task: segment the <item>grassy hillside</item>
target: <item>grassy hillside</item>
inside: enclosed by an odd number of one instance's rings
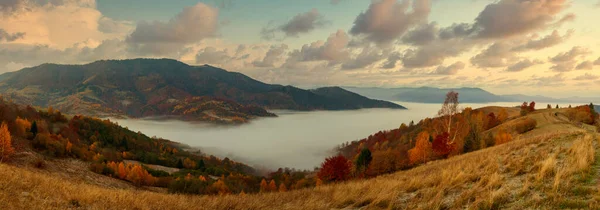
[[[370,179],[357,180],[282,193],[265,193],[241,195],[201,196],[191,196],[167,194],[161,192],[114,185],[101,184],[93,178],[73,179],[60,178],[67,172],[46,171],[16,163],[0,165],[0,201],[8,209],[56,209],[73,208],[96,209],[338,209],[346,208],[391,209],[545,209],[572,208],[599,208],[600,194],[597,187],[600,174],[599,139],[595,127],[571,121],[567,116],[569,109],[537,110],[527,116],[537,122],[536,128],[523,134],[515,135],[512,141],[504,144],[432,162],[403,171]],[[508,126],[524,117],[515,116],[499,126]]]

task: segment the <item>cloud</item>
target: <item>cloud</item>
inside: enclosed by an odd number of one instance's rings
[[[345,61],[342,65],[341,68],[344,70],[354,70],[367,67],[385,58],[387,53],[376,47],[368,46],[366,46],[362,48],[361,52],[354,56],[350,59]]]
[[[578,46],[574,46],[570,51],[557,54],[556,56],[550,58],[550,61],[556,63],[564,62],[568,62],[572,61],[581,56],[587,55],[591,53],[589,49],[582,47]]]
[[[280,27],[280,30],[286,34],[286,36],[297,36],[303,33],[307,33],[314,30],[319,27],[325,25],[324,17],[319,13],[317,9],[314,9],[305,13],[299,14],[294,17],[288,22]]]
[[[196,57],[196,63],[201,64],[215,64],[217,65],[226,63],[232,59],[233,59],[229,54],[227,49],[219,50],[218,50],[214,47],[207,47],[197,52]]]
[[[555,65],[551,67],[551,70],[558,72],[563,72],[572,71],[576,66],[576,61],[566,61],[564,62],[559,62],[555,64]]]
[[[574,80],[596,80],[600,78],[599,76],[587,73],[583,74],[585,75],[581,75],[574,78]]]
[[[558,74],[551,76],[544,76],[540,77],[535,75],[530,78],[529,81],[532,81],[531,86],[563,86],[565,79],[566,81],[564,73],[558,73]]]
[[[553,25],[555,17],[569,6],[569,2],[566,0],[500,0],[499,2],[487,5],[483,11],[478,16],[474,25],[477,31],[478,38],[503,38],[528,33],[540,29],[544,29]]]
[[[478,67],[485,68],[491,68],[504,67],[508,65],[511,61],[516,59],[515,55],[512,52],[512,47],[509,43],[505,42],[496,42],[484,50],[480,53],[470,59],[472,64]]]
[[[2,41],[11,42],[24,37],[25,33],[23,32],[12,33],[12,34],[7,32],[3,29],[0,28],[0,42]]]
[[[524,59],[520,61],[508,66],[506,70],[508,72],[519,72],[536,65],[544,63],[540,60],[536,60]]]
[[[392,69],[396,68],[396,63],[402,59],[402,54],[398,52],[394,52],[392,53],[391,53],[381,67],[381,68],[388,69]]]
[[[206,5],[201,2],[193,6],[184,8],[182,12],[167,22],[153,21],[155,22],[147,22],[143,21],[138,23],[133,33],[128,36],[126,41],[134,47],[135,51],[141,54],[147,54],[160,55],[170,53],[178,50],[187,44],[194,43],[206,38],[215,36],[218,25],[218,9]]]
[[[444,75],[455,75],[459,72],[457,71],[464,69],[466,65],[465,64],[465,63],[459,61],[449,66],[439,66],[433,73],[433,74]]]
[[[333,63],[337,63],[348,58],[349,54],[346,48],[349,42],[349,38],[347,34],[342,30],[338,30],[337,32],[330,35],[326,42],[320,41],[314,42],[309,45],[307,44],[303,45],[301,49],[292,51],[289,55],[285,65],[293,65],[298,62],[315,61],[328,61],[333,64]]]
[[[350,31],[350,34],[355,35],[362,35],[368,40],[380,44],[388,44],[399,38],[408,30],[412,27],[427,20],[431,9],[431,4],[430,0],[413,0],[412,2],[407,0],[400,2],[393,0],[375,0],[370,5],[367,11],[358,15],[354,22],[354,24]],[[412,5],[412,10],[408,10]]]
[[[600,58],[598,58],[598,59],[594,61],[594,65],[600,65]]]
[[[431,23],[422,25],[410,31],[405,35],[402,38],[402,42],[406,44],[417,45],[423,45],[428,44],[434,41],[437,37],[436,38],[439,28],[438,30],[437,23],[433,22]]]
[[[472,44],[468,41],[460,39],[452,39],[450,40],[439,40],[415,49],[409,49],[405,50],[402,58],[403,66],[407,68],[417,68],[430,67],[434,66],[441,65],[446,58],[451,57],[457,56],[466,51],[472,48]]]
[[[578,70],[592,70],[594,67],[594,63],[591,61],[584,61],[580,63],[576,66],[577,71]]]
[[[261,60],[255,60],[255,61],[251,63],[256,67],[275,67],[275,64],[283,60],[283,57],[288,48],[287,44],[283,44],[276,46],[278,45],[271,46],[268,52],[266,53],[265,57]]]
[[[261,38],[269,40],[275,38],[277,32],[281,32],[287,37],[297,37],[301,34],[308,33],[320,27],[324,26],[327,22],[317,9],[311,9],[313,10],[303,13],[301,13],[295,16],[287,22],[283,24],[273,28],[266,27],[261,30]]]
[[[560,53],[553,57],[549,57],[549,61],[555,64],[550,69],[559,72],[563,72],[570,71],[576,68],[581,69],[587,68],[586,64],[582,65],[582,64],[577,65],[577,58],[584,57],[592,52],[588,49],[580,46],[575,46],[570,50],[566,52]]]
[[[557,30],[554,30],[553,33],[540,39],[536,40],[531,40],[521,46],[515,47],[514,51],[538,50],[539,50],[554,46],[563,42],[572,36],[573,32],[573,30],[569,30],[564,36],[561,36]]]

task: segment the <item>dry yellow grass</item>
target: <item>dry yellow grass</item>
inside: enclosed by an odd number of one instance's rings
[[[600,200],[600,195],[597,190],[598,163],[596,158],[598,146],[596,134],[566,123],[560,125],[561,129],[547,130],[553,123],[548,123],[536,129],[544,129],[543,132],[529,132],[506,144],[443,160],[435,161],[413,169],[375,178],[282,193],[272,193],[248,195],[208,196],[192,196],[168,194],[143,190],[111,188],[92,183],[85,179],[72,180],[46,173],[39,173],[33,169],[0,164],[0,203],[3,209],[64,209],[68,208],[97,209],[345,209],[365,208],[370,209],[544,209],[569,208],[595,208]]]

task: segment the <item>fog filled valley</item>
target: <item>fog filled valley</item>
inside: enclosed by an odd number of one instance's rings
[[[321,164],[326,157],[335,155],[334,149],[341,144],[365,138],[381,130],[389,130],[398,128],[402,123],[408,124],[412,121],[417,124],[421,119],[435,117],[441,105],[428,103],[394,102],[409,108],[405,110],[383,109],[367,109],[344,111],[316,111],[304,112],[277,110],[273,112],[279,116],[274,118],[260,118],[243,125],[223,126],[173,120],[141,119],[110,119],[115,122],[134,131],[140,131],[144,134],[163,138],[200,148],[202,152],[223,158],[228,157],[234,160],[246,163],[257,168],[266,168],[272,170],[282,167],[311,170]],[[520,104],[513,102],[500,102],[496,103],[467,103],[461,104],[462,108],[470,107],[474,109],[489,106],[515,107]],[[548,103],[539,102],[539,106],[543,106]],[[570,105],[560,103],[561,108]],[[556,107],[556,103],[549,103]]]

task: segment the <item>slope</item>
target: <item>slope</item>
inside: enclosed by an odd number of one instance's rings
[[[99,209],[316,209],[355,209],[359,208],[376,209],[544,209],[571,208],[599,208],[600,194],[597,188],[600,165],[599,159],[598,134],[590,129],[571,122],[560,115],[565,110],[539,110],[529,116],[538,122],[538,127],[522,135],[516,136],[515,140],[505,144],[442,160],[435,161],[412,169],[370,179],[321,186],[311,189],[298,190],[282,193],[266,193],[246,195],[206,196],[186,196],[135,190],[124,190],[112,189],[91,184],[84,181],[71,181],[39,173],[33,170],[4,164],[0,164],[0,194],[0,201],[9,209],[51,209],[74,208]]]
[[[68,65],[46,64],[9,73],[0,76],[0,93],[16,102],[44,107],[52,106],[70,114],[105,115],[125,115],[133,117],[140,117],[172,115],[199,120],[210,120],[219,121],[220,117],[230,120],[235,117],[245,120],[261,116],[274,116],[264,108],[275,109],[310,110],[321,109],[331,110],[369,108],[404,108],[399,105],[387,102],[370,100],[358,95],[338,94],[323,95],[310,91],[288,86],[266,84],[236,72],[232,72],[206,65],[202,66],[191,66],[175,60],[165,59],[134,59],[132,60],[105,60],[83,65]]]

